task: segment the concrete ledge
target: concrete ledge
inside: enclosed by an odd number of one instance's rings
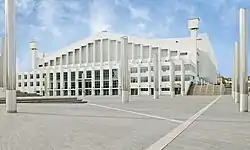
[[[68,97],[17,97],[17,103],[87,103],[88,101],[81,99],[83,98],[78,97],[74,96],[76,97],[70,97],[66,96]],[[6,103],[5,98],[6,97],[0,97],[0,104],[4,104]]]

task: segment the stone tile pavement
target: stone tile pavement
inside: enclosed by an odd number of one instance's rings
[[[145,149],[173,130],[179,125],[197,112],[216,98],[212,96],[191,96],[185,97],[177,96],[172,99],[166,96],[162,97],[158,100],[154,100],[148,96],[136,96],[131,98],[132,102],[125,104],[121,104],[119,97],[86,97],[90,103],[88,104],[18,104],[18,114],[6,114],[4,111],[4,105],[0,105],[0,150],[7,150],[64,150],[140,150]],[[230,98],[223,97],[211,107],[196,121],[171,143],[166,149],[203,149],[203,147],[195,147],[203,144],[204,148],[213,149],[215,145],[221,142],[222,148],[227,148],[225,140],[229,142],[235,139],[249,138],[248,133],[244,132],[243,136],[241,135],[248,124],[249,117],[249,113],[242,114],[238,113],[236,107]],[[234,147],[245,148],[244,143],[249,140],[244,140]],[[218,132],[225,141],[216,141],[216,134],[218,138]],[[235,120],[245,125],[234,124],[228,125]],[[240,128],[242,132],[236,132],[234,128]],[[171,119],[177,120],[181,122],[171,121]],[[229,130],[231,133],[223,133]],[[223,137],[229,135],[233,137]],[[236,133],[239,135],[230,135]]]

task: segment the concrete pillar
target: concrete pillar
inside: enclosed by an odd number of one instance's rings
[[[239,103],[240,99],[240,82],[239,84],[240,76],[240,61],[239,56],[240,58],[240,53],[239,46],[237,42],[235,42],[235,58],[234,56],[235,60],[235,68],[234,66],[235,70],[234,68],[235,74],[235,80],[234,78],[235,84],[234,83],[235,88],[235,103]]]
[[[3,41],[2,46],[2,51],[3,49],[2,54],[3,68],[3,86],[4,90],[6,90],[7,84],[7,55],[6,42],[6,38],[4,37],[3,36],[2,43]]]
[[[82,76],[82,98],[84,101],[85,95],[85,71],[83,71]]]
[[[185,94],[185,71],[184,62],[185,61],[181,60],[181,95],[184,96]]]
[[[153,53],[155,57],[154,62],[154,99],[159,99],[159,70],[158,61],[159,63],[158,54],[155,52]],[[150,78],[149,80],[151,80]]]
[[[232,89],[232,97],[234,101],[235,97],[235,55],[233,58],[233,62],[232,75],[231,81],[232,83],[232,87],[231,85]]]
[[[240,9],[240,17],[239,15],[240,21],[240,54],[241,54],[240,59],[241,63],[240,61],[240,112],[247,112],[248,110],[248,10],[246,9]]]
[[[173,66],[175,66],[172,60],[170,60],[170,93],[171,97],[174,97],[175,95],[175,89],[174,85],[175,81],[175,67]]]
[[[123,103],[128,102],[129,102],[129,85],[130,81],[129,83],[128,68],[128,37],[125,36],[121,38],[122,50],[121,52],[123,57],[121,57],[122,79],[122,101]]]
[[[6,45],[7,59],[6,63],[7,71],[7,79],[6,98],[6,111],[9,113],[15,113],[17,112],[16,95],[16,46],[15,35],[16,31],[15,25],[16,21],[15,4],[15,0],[5,0],[5,29]]]

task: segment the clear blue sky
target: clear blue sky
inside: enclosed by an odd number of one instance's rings
[[[61,48],[73,42],[77,41],[94,34],[104,29],[108,30],[111,32],[150,37],[179,37],[188,36],[189,32],[187,26],[187,20],[191,17],[198,17],[201,19],[200,32],[208,32],[218,61],[219,72],[223,75],[230,76],[232,71],[232,60],[234,47],[234,43],[238,38],[238,24],[239,8],[243,7],[250,8],[250,4],[249,0],[17,0],[17,11],[18,15],[17,20],[17,56],[18,70],[25,71],[31,69],[29,47],[28,43],[32,40],[37,40],[40,52],[50,52]],[[3,36],[4,17],[3,0],[0,0],[0,36]]]

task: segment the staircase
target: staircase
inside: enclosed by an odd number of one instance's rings
[[[194,89],[195,85],[191,85],[187,93],[187,95],[193,95],[194,91]]]
[[[189,95],[212,95],[210,96],[215,95],[219,95],[223,94],[223,95],[227,93],[228,92],[230,92],[231,88],[230,90],[225,88],[226,87],[219,85],[215,85],[209,84],[207,85],[193,85],[191,86],[189,91],[188,94]],[[192,91],[194,92],[191,92]]]

